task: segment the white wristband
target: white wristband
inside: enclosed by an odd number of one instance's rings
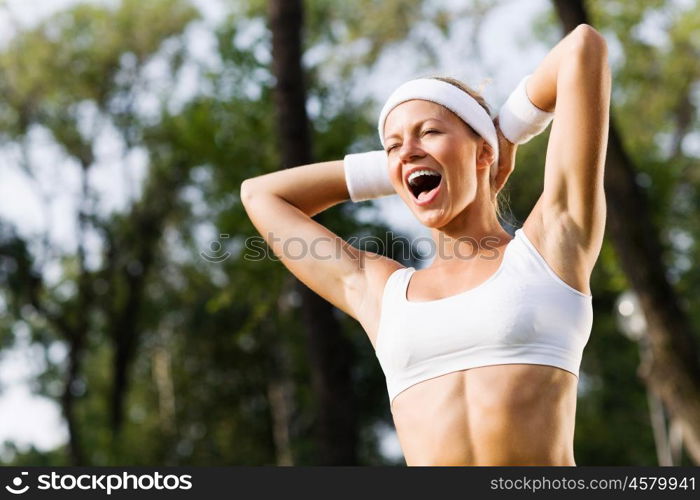
[[[522,144],[527,142],[532,138],[545,130],[554,117],[554,112],[547,112],[538,108],[532,103],[527,95],[526,88],[526,83],[531,75],[526,75],[520,82],[516,88],[510,95],[500,110],[499,115],[499,126],[505,138],[514,144]]]
[[[383,150],[362,153],[348,154],[344,157],[344,169],[347,187],[352,201],[357,202],[389,195],[396,194],[389,177],[387,153]]]

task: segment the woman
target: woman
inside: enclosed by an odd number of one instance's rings
[[[386,376],[395,427],[408,465],[575,465],[573,448],[578,372],[582,352],[590,334],[592,313],[589,279],[602,245],[606,208],[603,181],[611,81],[605,39],[589,25],[580,25],[559,42],[511,95],[494,122],[480,96],[448,79],[419,79],[402,85],[386,102],[379,119],[379,134],[386,153],[347,155],[344,160],[302,166],[245,180],[240,193],[249,217],[285,266],[310,288],[363,325]],[[355,201],[389,194],[389,189],[400,196],[420,222],[430,228],[438,252],[430,267],[416,271],[388,258],[349,246],[310,217],[351,197]],[[553,117],[542,193],[523,226],[511,237],[497,222],[497,195],[513,170],[517,146],[543,130]],[[292,250],[291,238],[306,243],[306,255]]]

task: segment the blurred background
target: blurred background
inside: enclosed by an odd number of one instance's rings
[[[698,265],[700,159],[700,6],[696,0],[381,0],[156,0],[142,1],[0,0],[0,464],[18,465],[405,465],[392,424],[384,376],[361,325],[307,291],[273,258],[253,259],[246,239],[257,235],[239,202],[239,185],[245,178],[304,163],[341,159],[347,153],[380,148],[375,123],[383,100],[405,79],[434,74],[451,75],[482,91],[495,113],[513,88],[564,34],[585,21],[606,36],[613,73],[612,119],[606,170],[607,223],[605,244],[592,278],[594,325],[581,367],[574,451],[578,465],[700,465],[700,269]],[[316,218],[345,238],[392,233],[413,241],[427,235],[396,196],[334,207]],[[542,190],[547,132],[519,149],[516,168],[505,190],[510,202],[503,224],[511,232],[523,223]],[[420,255],[404,264],[420,267],[427,263]]]

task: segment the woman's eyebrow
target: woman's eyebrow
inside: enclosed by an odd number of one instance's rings
[[[440,122],[442,122],[442,120],[438,118],[432,117],[419,121],[415,122],[412,126],[412,129],[415,129],[426,122],[432,120]],[[385,137],[385,140],[387,140],[395,136],[396,136],[400,135],[396,132]]]

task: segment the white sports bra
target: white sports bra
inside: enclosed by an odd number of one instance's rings
[[[390,402],[400,393],[415,384],[448,373],[476,367],[503,364],[537,364],[558,367],[573,373],[577,378],[583,351],[591,332],[593,316],[592,297],[573,288],[556,275],[520,228],[507,245],[499,268],[491,277],[476,287],[455,295],[435,300],[418,302],[408,301],[406,296],[409,280],[416,269],[412,267],[398,269],[389,276],[384,289],[375,352],[385,376]]]

